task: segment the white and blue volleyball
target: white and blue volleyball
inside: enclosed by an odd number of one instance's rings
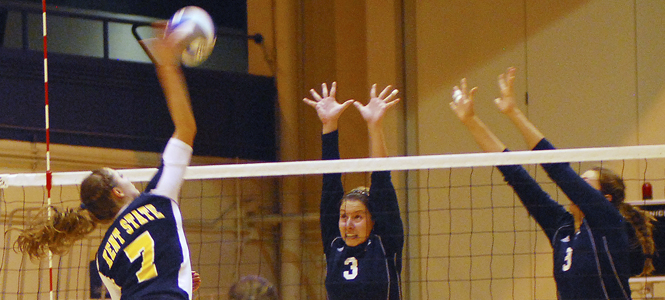
[[[178,45],[183,48],[181,60],[182,64],[190,67],[197,66],[204,62],[209,56],[213,50],[216,39],[215,26],[209,14],[202,8],[195,6],[188,6],[178,10],[167,23],[165,34],[165,38],[172,38],[176,39]]]

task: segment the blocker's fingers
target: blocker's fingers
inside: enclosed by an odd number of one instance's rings
[[[336,93],[336,82],[332,82],[332,84],[331,88],[329,92],[329,96],[334,98]]]
[[[313,97],[317,102],[322,100],[322,97],[318,94],[319,93],[315,91],[317,90],[311,89],[310,92]]]
[[[370,98],[376,98],[376,84],[373,84],[370,91]]]
[[[328,88],[326,83],[322,83],[322,97],[325,98],[329,97]]]
[[[384,99],[384,98],[390,89],[391,87],[391,85],[386,86],[384,89],[383,89],[379,95],[379,98]]]
[[[395,89],[383,100],[386,101],[391,101],[391,99],[395,97],[399,92],[397,89]]]
[[[317,102],[307,98],[304,98],[303,101],[310,106],[314,107],[315,108],[316,108]]]
[[[463,94],[460,89],[456,86],[453,88],[453,92],[452,97],[455,104],[459,103],[463,98]]]
[[[340,114],[346,110],[347,108],[351,106],[351,105],[356,103],[353,99],[349,99],[343,103],[342,104],[340,112]]]
[[[503,73],[498,76],[498,78],[499,86],[501,91],[503,92],[506,88],[507,87],[505,79],[505,73]]]
[[[352,102],[352,104],[360,111],[366,106],[361,103],[357,101]]]
[[[469,92],[467,96],[468,99],[473,99],[478,89],[478,87],[473,87]]]
[[[394,100],[387,103],[386,105],[386,109],[388,109],[396,105],[396,104],[400,102],[400,98],[398,98]]]
[[[510,67],[507,72],[507,84],[511,86],[512,86],[513,82],[515,78],[516,67]]]
[[[356,102],[355,101],[354,99],[350,99],[348,100],[343,103],[342,102],[342,107],[346,108],[347,107]]]

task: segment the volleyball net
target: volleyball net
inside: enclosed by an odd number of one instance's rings
[[[275,284],[283,299],[326,299],[325,266],[318,221],[322,173],[341,173],[345,190],[370,185],[370,171],[390,170],[399,200],[406,235],[401,276],[403,299],[556,299],[556,290],[552,274],[552,251],[547,238],[527,212],[495,166],[519,164],[524,166],[554,199],[567,206],[570,202],[537,164],[551,162],[571,162],[571,166],[580,173],[594,166],[609,168],[622,175],[627,186],[627,198],[632,204],[651,208],[655,217],[661,217],[665,186],[665,146],[622,147],[424,156],[199,166],[189,166],[181,193],[180,203],[193,269],[200,273],[203,282],[194,299],[225,299],[231,285],[244,275],[260,275]],[[28,257],[13,251],[13,243],[21,228],[25,227],[46,204],[45,174],[35,173],[0,174],[0,225],[4,233],[0,271],[1,299],[47,299],[49,291],[49,269],[46,261],[31,261]],[[94,258],[105,228],[100,228],[63,256],[53,256],[53,285],[57,299],[102,299],[106,297],[94,267]],[[58,208],[79,206],[79,183],[89,172],[55,172],[51,192],[52,204]],[[631,283],[634,299],[665,295],[665,286],[652,285],[665,273],[665,268],[658,270],[653,277],[637,279]],[[157,169],[118,170],[142,189]],[[642,200],[641,187],[646,182],[652,184],[654,200]]]

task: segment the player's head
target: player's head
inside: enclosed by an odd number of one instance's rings
[[[623,179],[617,174],[611,170],[600,167],[594,167],[583,174],[582,177],[591,185],[600,191],[620,212],[626,221],[632,225],[635,230],[636,240],[630,239],[631,246],[640,245],[645,256],[645,263],[637,262],[641,264],[638,269],[644,275],[650,274],[654,269],[653,261],[652,257],[655,250],[655,245],[653,237],[653,226],[652,222],[656,220],[652,216],[636,207],[624,202],[625,198],[625,185]],[[638,275],[638,272],[632,275]]]
[[[132,183],[127,180],[115,170],[108,168],[96,169],[86,178],[82,181],[80,194],[82,203],[81,207],[89,212],[97,221],[104,222],[112,221],[122,206],[128,201],[137,197],[139,193]]]
[[[277,292],[274,286],[266,279],[259,276],[250,275],[242,278],[231,287],[229,291],[229,299],[234,300],[277,300],[278,298]]]
[[[365,187],[358,187],[345,195],[340,202],[340,207],[339,228],[342,238],[348,246],[354,247],[364,243],[368,238],[373,229],[374,223],[369,202],[369,189]]]
[[[625,200],[625,185],[623,179],[616,173],[608,169],[601,167],[595,167],[582,174],[582,178],[593,187],[597,189],[610,200],[613,205],[617,207]]]
[[[14,245],[15,249],[28,255],[33,258],[45,257],[50,251],[57,255],[66,253],[74,242],[81,239],[96,228],[96,223],[110,223],[124,204],[138,195],[136,188],[114,170],[106,168],[93,171],[81,184],[81,207],[74,208],[58,209],[52,206],[47,207],[34,217],[33,224],[22,231]]]

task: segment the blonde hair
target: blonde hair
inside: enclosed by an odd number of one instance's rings
[[[67,253],[73,244],[91,232],[96,228],[96,224],[87,212],[83,212],[80,208],[68,208],[61,211],[51,205],[44,208],[36,215],[32,224],[27,228],[22,230],[14,245],[14,250],[28,254],[33,259],[37,259],[45,257],[49,250],[54,254],[60,255]],[[49,210],[52,216],[49,218]]]
[[[120,208],[114,199],[112,191],[115,185],[112,169],[103,168],[92,171],[90,175],[83,180],[80,193],[81,201],[80,207],[72,208],[67,208],[61,211],[57,208],[52,206],[46,207],[39,211],[34,220],[27,228],[22,230],[14,245],[14,251],[26,253],[33,259],[38,259],[46,256],[49,250],[55,254],[66,254],[73,244],[84,237],[95,229],[97,223],[108,223],[112,221]]]

